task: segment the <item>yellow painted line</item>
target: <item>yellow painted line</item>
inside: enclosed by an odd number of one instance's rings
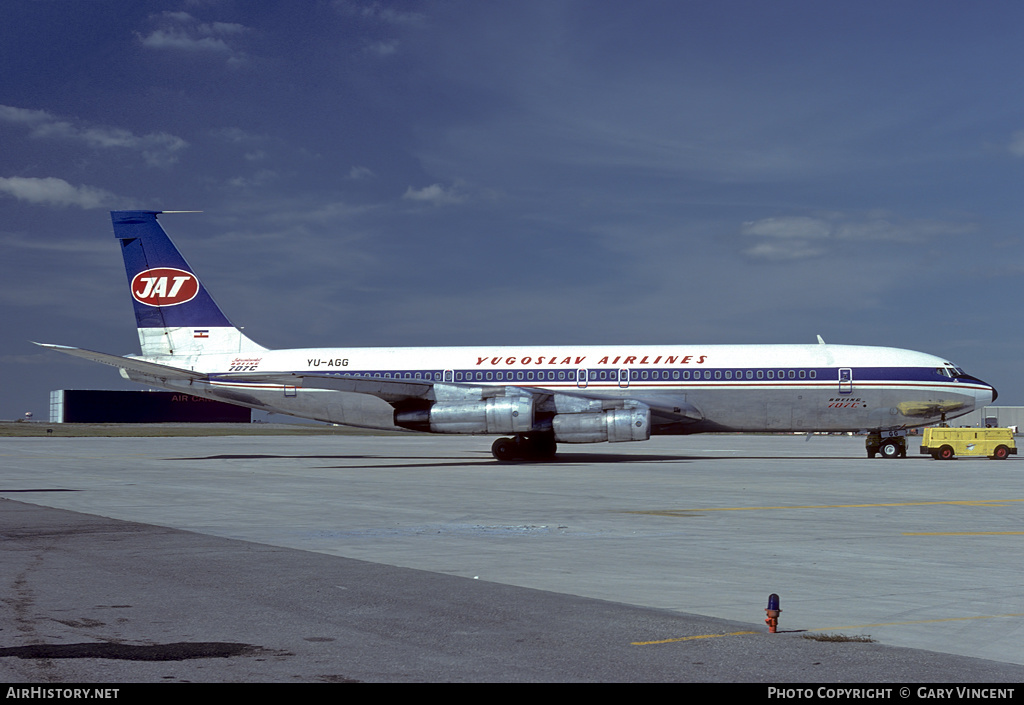
[[[989,536],[1012,535],[1024,535],[1024,531],[991,531],[987,532],[903,532],[902,535],[907,536]]]
[[[965,500],[925,501],[890,503],[854,504],[773,506],[737,507],[692,508],[672,510],[647,510],[627,511],[623,513],[662,516],[678,516],[685,513],[700,512],[750,511],[769,510],[806,509],[865,508],[950,505],[959,506],[1002,506],[1007,503],[1024,502],[1024,499],[995,499],[991,500]]]
[[[1011,613],[1009,614],[973,616],[969,617],[954,617],[923,620],[901,621],[832,627],[802,630],[806,632],[831,632],[839,630],[861,629],[875,627],[910,625],[988,619],[1024,617],[1024,613]],[[764,631],[745,631],[717,634],[688,636],[654,641],[631,642],[631,645],[641,646],[646,645],[656,645],[703,639],[745,635],[768,634]]]

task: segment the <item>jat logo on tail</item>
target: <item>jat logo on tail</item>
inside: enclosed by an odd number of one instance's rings
[[[188,302],[196,296],[199,290],[199,283],[194,274],[180,269],[162,267],[145,270],[136,275],[132,280],[131,287],[133,297],[141,303],[153,306],[172,306]]]

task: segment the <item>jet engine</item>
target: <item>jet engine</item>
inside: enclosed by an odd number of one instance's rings
[[[650,439],[651,427],[651,409],[643,404],[633,408],[616,409],[599,412],[581,413],[557,413],[552,419],[552,426],[556,442],[583,443],[642,441]]]
[[[456,434],[527,433],[534,427],[534,402],[531,396],[505,396],[473,401],[439,401],[424,409],[395,411],[394,422],[398,426],[414,430]]]

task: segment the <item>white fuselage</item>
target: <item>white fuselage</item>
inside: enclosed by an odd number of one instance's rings
[[[707,431],[845,431],[907,428],[952,419],[993,401],[994,389],[933,355],[895,348],[810,344],[806,345],[701,345],[378,348],[319,348],[138,358],[211,374],[210,382],[163,380],[133,372],[131,379],[275,412],[364,427],[394,429],[393,406],[375,397],[335,390],[217,378],[217,374],[260,373],[297,373],[307,377],[355,377],[395,381],[403,380],[489,387],[514,387],[529,391],[639,401],[655,409],[696,408],[700,415],[684,420],[654,418],[653,433],[695,433]]]

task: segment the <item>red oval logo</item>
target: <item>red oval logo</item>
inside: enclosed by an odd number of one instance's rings
[[[136,301],[150,306],[171,306],[185,303],[191,300],[199,293],[199,281],[193,273],[178,269],[162,267],[145,270],[136,275],[132,280],[131,287],[132,294]]]

